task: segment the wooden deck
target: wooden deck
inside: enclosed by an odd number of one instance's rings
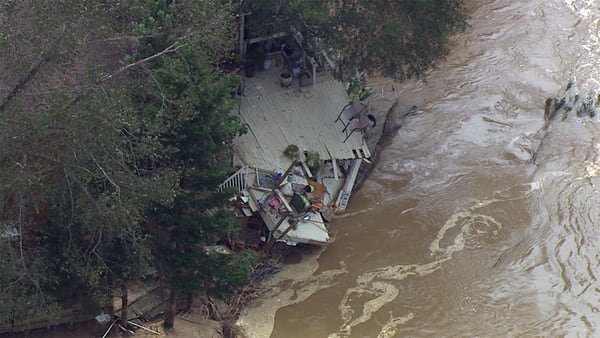
[[[370,152],[360,132],[355,132],[344,142],[347,134],[343,132],[344,126],[340,121],[335,122],[339,113],[349,101],[343,83],[336,80],[327,72],[318,73],[315,85],[300,88],[296,78],[291,88],[282,88],[279,83],[280,69],[275,65],[270,71],[258,71],[253,78],[244,78],[244,92],[238,112],[249,128],[249,133],[236,139],[235,144],[237,154],[243,164],[263,169],[283,172],[291,164],[291,160],[284,156],[283,152],[289,144],[295,144],[304,152],[318,152],[322,160],[335,159],[348,159],[370,157]]]

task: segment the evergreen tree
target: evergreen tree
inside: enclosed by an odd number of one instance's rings
[[[151,204],[172,209],[176,196],[191,194],[211,202],[211,191],[229,168],[222,161],[228,153],[231,138],[244,130],[239,121],[229,113],[235,102],[231,95],[238,83],[236,78],[220,74],[211,64],[230,46],[231,26],[230,4],[223,2],[144,0],[121,3],[110,1],[79,1],[58,0],[51,3],[33,1],[7,2],[0,5],[1,47],[6,51],[15,46],[14,53],[0,55],[0,73],[6,81],[0,92],[0,140],[3,150],[0,154],[0,230],[6,250],[0,252],[0,265],[6,273],[0,278],[0,312],[7,321],[25,318],[39,312],[53,313],[59,304],[84,303],[93,314],[109,302],[113,289],[121,290],[123,308],[127,306],[127,283],[140,277],[148,264],[160,261],[162,253],[150,250],[157,239],[149,237],[146,212]]]
[[[139,113],[152,125],[160,125],[161,131],[160,141],[171,153],[160,161],[153,164],[158,168],[165,166],[178,168],[180,177],[173,204],[154,203],[148,214],[147,230],[154,240],[154,257],[162,278],[170,289],[169,306],[165,326],[173,327],[178,297],[186,297],[203,290],[208,293],[213,286],[214,276],[222,275],[234,265],[232,260],[231,264],[210,264],[220,256],[207,254],[207,248],[232,235],[237,226],[230,212],[224,208],[231,194],[227,192],[217,192],[218,185],[233,171],[230,165],[232,139],[246,130],[237,117],[230,114],[237,101],[233,94],[239,85],[239,77],[221,73],[211,66],[215,62],[213,53],[202,53],[206,48],[205,41],[184,35],[176,55],[166,55],[149,63],[148,68],[153,74],[154,85],[145,86],[143,90],[136,90],[135,95],[144,111]],[[151,54],[166,44],[160,36],[148,40],[144,51]],[[167,6],[164,19],[178,8]],[[244,270],[247,277],[252,270]],[[221,263],[230,258],[220,258]],[[226,288],[215,288],[220,291]]]

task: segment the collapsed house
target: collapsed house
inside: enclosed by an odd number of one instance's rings
[[[301,243],[326,245],[332,241],[326,222],[331,215],[345,210],[362,161],[368,161],[371,153],[362,135],[374,122],[368,106],[359,101],[351,101],[342,82],[332,76],[330,60],[324,52],[319,55],[309,55],[302,46],[302,40],[297,33],[286,36],[279,34],[275,43],[271,40],[269,49],[260,58],[265,64],[243,76],[240,104],[236,112],[249,131],[234,141],[235,163],[240,169],[222,184],[222,188],[236,188],[239,192],[237,202],[240,217],[260,216],[269,232],[262,239],[269,242],[280,241],[290,245]],[[251,41],[246,41],[245,50],[250,48]],[[255,39],[259,44],[266,39]]]
[[[286,174],[276,173],[272,178],[268,176],[264,179],[259,179],[258,184],[253,184],[246,189],[248,196],[248,204],[252,211],[260,216],[269,231],[269,241],[282,241],[289,245],[294,245],[301,243],[325,245],[330,242],[329,232],[326,226],[324,214],[326,205],[332,205],[331,197],[325,185],[312,179],[309,171],[304,169],[303,161],[293,162]]]

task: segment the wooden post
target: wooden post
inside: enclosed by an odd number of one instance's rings
[[[172,286],[171,285],[169,299],[167,306],[167,311],[166,316],[164,320],[163,326],[167,329],[170,329],[174,327],[174,322],[177,310],[177,294],[174,287]]]
[[[271,237],[268,242],[267,247],[270,248],[272,247],[277,239],[281,239],[284,236],[295,227],[300,220],[300,218],[292,224],[284,231],[282,235],[277,238],[275,238],[274,232],[280,227],[284,220],[290,216],[296,214],[292,207],[288,204],[281,192],[278,190],[280,187],[284,179],[289,175],[293,168],[297,165],[299,161],[295,160],[287,169],[280,179],[276,180],[274,188],[271,190],[271,194],[273,194],[279,198],[286,209],[288,211],[286,215],[280,215],[283,217],[279,221],[274,229],[270,231]]]
[[[275,188],[272,190],[277,189],[278,189],[283,181],[290,173],[298,161],[296,160],[292,162],[292,163],[287,169],[281,177],[280,179],[275,182]]]
[[[288,214],[280,214],[281,218],[278,222],[275,227],[272,231],[273,232],[279,229],[279,228],[283,222],[288,216]]]
[[[239,41],[239,52],[242,57],[245,57],[245,37],[244,33],[245,29],[245,19],[246,13],[242,13],[240,16],[240,22]]]
[[[121,286],[121,305],[122,303],[121,310],[121,323],[125,328],[127,325],[128,320],[129,322],[128,313],[128,305],[129,307],[128,298],[128,290],[127,285],[124,281]]]
[[[278,239],[280,239],[284,237],[290,231],[301,221],[301,220],[300,216],[298,219],[285,230]]]
[[[285,220],[287,217],[288,219],[289,214],[284,214],[286,215],[281,215],[280,214],[281,218],[276,225],[274,229],[270,231],[271,237],[268,242],[268,248],[270,248],[272,247],[274,242],[275,242],[275,237],[274,232],[279,229],[279,228]]]

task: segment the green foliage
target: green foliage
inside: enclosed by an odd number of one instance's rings
[[[253,1],[242,1],[242,11],[254,13],[247,18],[247,27],[252,37],[280,32],[290,32],[290,27],[302,32],[308,40],[305,44],[310,44],[313,37],[317,37],[324,40],[320,47],[332,51],[331,55],[338,55],[338,61],[347,75],[363,71],[376,71],[401,80],[414,76],[420,77],[447,53],[449,37],[453,32],[466,28],[465,10],[461,0],[400,0],[346,1],[323,0],[313,1],[284,1],[267,0]]]
[[[232,59],[232,62],[237,65],[241,65],[243,63],[243,59],[240,53],[235,53]]]
[[[294,144],[289,144],[284,151],[284,155],[290,159],[293,160],[297,159],[299,152],[299,148],[298,146]]]
[[[234,7],[232,1],[206,1],[184,0],[179,1],[159,0],[132,0],[125,11],[132,32],[137,35],[146,37],[139,41],[140,45],[136,52],[138,57],[148,56],[164,49],[169,45],[180,39],[184,39],[191,45],[202,48],[195,50],[195,54],[203,56],[211,60],[220,60],[226,57],[236,44],[237,34],[236,23],[232,14]]]
[[[414,76],[420,77],[440,58],[446,54],[449,35],[457,29],[462,29],[465,24],[464,10],[460,0],[447,1],[443,0],[401,1],[378,0],[367,2],[367,8],[359,10],[353,5],[339,9],[336,26],[343,31],[357,31],[357,37],[351,34],[339,35],[335,46],[342,46],[343,59],[346,69],[377,69],[388,75],[401,79]]]
[[[143,276],[149,264],[173,262],[172,283],[195,274],[182,259],[180,248],[200,251],[199,259],[204,259],[202,247],[235,233],[235,219],[223,208],[228,196],[212,191],[228,173],[232,138],[246,131],[239,119],[229,113],[237,102],[231,94],[239,84],[239,78],[221,74],[212,66],[226,50],[230,50],[236,30],[232,28],[231,4],[226,1],[213,2],[150,0],[136,0],[119,4],[109,1],[58,1],[49,6],[36,2],[2,4],[2,46],[17,48],[0,56],[0,72],[6,85],[0,92],[0,221],[8,219],[22,236],[6,243],[6,254],[0,255],[0,265],[5,273],[0,279],[0,313],[10,320],[38,312],[51,312],[57,302],[80,302],[96,314],[100,306],[107,304],[113,288]],[[149,206],[159,206],[160,213],[148,213]],[[21,23],[23,17],[29,18],[33,24]],[[164,245],[165,251],[154,250],[158,244]],[[196,291],[205,285],[194,285]]]
[[[256,263],[248,253],[243,255],[233,254],[227,255],[209,251],[207,248],[218,244],[221,239],[231,237],[237,230],[237,224],[232,214],[226,210],[220,209],[203,212],[202,207],[207,207],[198,198],[188,193],[180,193],[172,207],[155,205],[150,213],[157,223],[154,229],[155,247],[157,263],[169,278],[170,284],[183,294],[190,294],[204,290],[207,293],[212,292],[219,297],[229,293],[246,281]]]
[[[198,2],[183,2],[159,8],[161,12],[172,13],[175,20],[162,22],[167,16],[151,14],[153,25],[144,25],[145,31],[153,37],[147,42],[153,47],[144,51],[160,51],[176,38],[180,44],[175,54],[167,54],[149,63],[153,76],[141,92],[137,89],[134,95],[139,106],[139,118],[148,121],[150,125],[160,127],[160,144],[170,151],[155,166],[177,168],[180,174],[173,204],[155,203],[148,213],[147,231],[152,238],[154,262],[160,269],[170,286],[180,293],[189,294],[205,289],[212,279],[213,269],[225,269],[226,265],[210,264],[212,258],[207,255],[205,248],[233,235],[238,227],[232,214],[223,208],[229,198],[228,194],[215,192],[217,187],[231,170],[229,163],[232,139],[246,131],[237,116],[229,114],[237,102],[231,94],[240,85],[238,76],[220,74],[211,66],[221,55],[205,52],[212,48],[210,39],[193,31],[201,28],[180,13],[182,4],[193,7],[185,9],[192,12],[200,6]],[[173,32],[166,43],[159,33],[160,29],[154,33],[150,30],[168,26]],[[223,18],[212,17],[209,21],[214,24]],[[181,25],[186,27],[182,35]]]
[[[259,37],[281,32],[289,32],[291,26],[301,31],[305,28],[312,30],[319,30],[325,28],[330,22],[330,18],[325,10],[328,0],[313,0],[309,1],[299,0],[278,1],[272,0],[245,0],[241,2],[239,11],[242,13],[251,13],[246,22],[249,38]]]
[[[306,163],[309,168],[313,174],[313,175],[317,175],[323,164],[323,162],[318,152],[309,152],[307,155]]]
[[[357,100],[362,101],[366,100],[373,92],[373,88],[367,86],[366,79],[363,72],[360,75],[352,77],[348,83],[348,86],[346,91],[351,102],[352,101]]]
[[[207,257],[205,269],[208,273],[205,277],[205,284],[216,297],[223,299],[232,295],[235,291],[249,283],[254,269],[259,263],[259,257],[252,251],[246,250],[239,253],[231,254],[210,253]]]

